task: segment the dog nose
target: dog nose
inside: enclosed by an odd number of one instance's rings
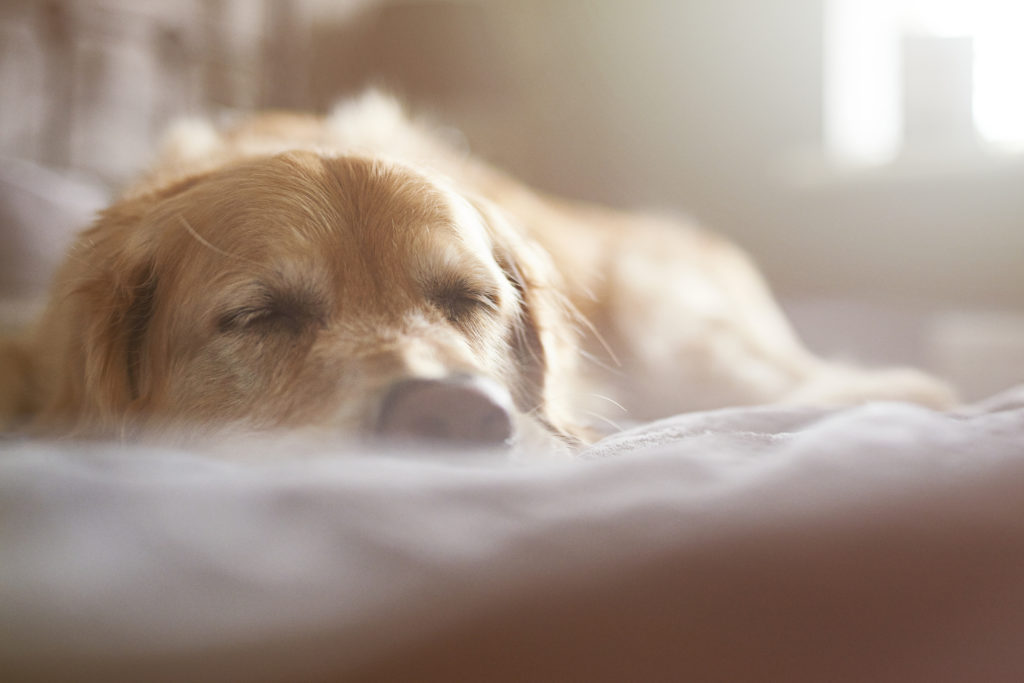
[[[511,399],[507,391],[493,381],[471,376],[459,376],[445,379],[414,379],[404,380],[392,386],[385,396],[378,422],[378,433],[388,437],[417,438],[484,445],[498,445],[510,438],[512,431],[510,412]]]

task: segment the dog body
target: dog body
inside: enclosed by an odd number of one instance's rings
[[[866,372],[822,361],[802,348],[748,258],[724,239],[665,218],[625,213],[545,197],[448,145],[426,128],[406,118],[395,101],[373,92],[323,118],[284,114],[261,115],[221,130],[197,121],[181,125],[170,136],[154,168],[80,236],[58,275],[48,307],[26,341],[12,346],[0,360],[5,386],[0,408],[20,415],[36,432],[104,436],[141,432],[203,434],[232,424],[248,429],[323,429],[349,434],[382,432],[491,442],[542,434],[572,445],[595,437],[605,419],[647,419],[687,410],[766,402],[838,403],[878,398],[907,399],[941,407],[953,399],[942,383],[909,369]]]

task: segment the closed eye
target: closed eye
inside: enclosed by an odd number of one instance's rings
[[[438,284],[429,295],[431,302],[452,322],[459,323],[468,321],[478,314],[489,313],[497,313],[499,309],[499,300],[497,292],[483,287],[477,287],[459,278],[448,282]]]
[[[250,302],[227,310],[220,314],[215,324],[220,333],[243,332],[269,333],[277,331],[299,333],[314,323],[322,324],[323,317],[321,304],[308,296],[267,290],[261,293]]]

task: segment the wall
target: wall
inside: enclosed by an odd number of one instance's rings
[[[850,175],[827,165],[822,154],[822,9],[820,0],[791,0],[753,3],[743,0],[580,2],[390,3],[343,27],[320,27],[316,50],[319,64],[338,64],[337,70],[319,69],[313,95],[319,105],[366,82],[384,82],[463,128],[475,148],[547,190],[622,206],[641,206],[684,211],[738,239],[755,253],[777,288],[790,296],[845,295],[934,306],[1017,307],[1024,305],[1024,196],[1015,190],[1024,180],[1024,159],[964,158],[928,165],[900,163],[891,168]]]

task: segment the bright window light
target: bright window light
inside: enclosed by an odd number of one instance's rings
[[[827,5],[825,29],[825,127],[826,147],[838,160],[861,164],[884,163],[896,157],[902,137],[899,38],[891,4],[883,0],[833,0]]]
[[[993,147],[1024,149],[1024,0],[828,0],[825,29],[825,133],[827,150],[840,161],[865,164],[889,162],[902,151],[904,139],[903,40],[910,36],[969,39],[973,47],[972,90],[969,94],[974,127],[979,140]]]
[[[969,36],[977,30],[981,13],[978,8],[988,3],[984,0],[975,0],[971,2],[960,0],[904,0],[901,4],[898,0],[892,5],[903,6],[898,8],[901,13],[906,28],[930,35],[950,37]],[[1000,5],[1014,5],[1016,0],[994,3]]]
[[[999,4],[998,12],[993,8],[979,25],[975,40],[975,66],[974,71],[975,87],[973,104],[975,121],[981,135],[992,143],[1015,147],[1024,147],[1024,4],[1018,0],[1008,0]]]

